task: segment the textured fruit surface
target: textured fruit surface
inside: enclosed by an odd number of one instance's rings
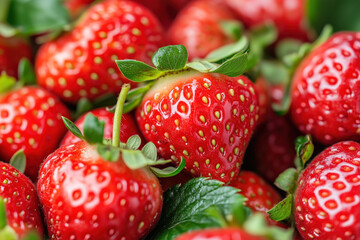
[[[185,158],[187,162],[185,168],[194,176],[201,176],[210,177],[228,183],[239,171],[244,153],[258,118],[258,100],[253,83],[243,76],[233,78],[218,74],[209,74],[190,71],[172,74],[159,79],[148,93],[144,96],[143,101],[137,111],[137,120],[140,129],[147,140],[151,141],[156,145],[161,156],[166,159],[172,159],[175,164],[179,164],[181,156]]]
[[[119,59],[134,59],[148,63],[151,63],[152,54],[163,44],[164,34],[160,24],[153,14],[148,10],[140,5],[129,1],[124,1],[108,0],[95,5],[89,9],[78,25],[73,31],[60,37],[56,40],[44,44],[40,49],[36,59],[36,71],[39,84],[47,88],[56,94],[65,101],[72,103],[76,103],[80,98],[85,97],[91,100],[107,93],[113,93],[117,94],[120,90],[123,82],[129,82],[118,70],[114,60]]]
[[[0,73],[4,71],[10,76],[17,77],[18,75],[18,65],[21,58],[26,58],[30,60],[32,59],[32,51],[30,45],[23,39],[16,37],[5,38],[0,35]]]
[[[252,27],[266,23],[271,21],[277,27],[279,34],[279,38],[296,38],[302,40],[307,40],[306,22],[305,19],[305,0],[225,0],[226,4],[235,11],[242,22],[249,27]]]
[[[313,160],[303,172],[298,181],[298,187],[295,194],[295,219],[297,228],[299,232],[304,239],[325,239],[329,240],[344,239],[360,239],[360,205],[359,200],[360,184],[360,144],[355,142],[347,141],[338,143],[326,149]]]
[[[276,192],[272,186],[265,182],[263,178],[256,174],[252,172],[248,171],[241,171],[237,177],[229,185],[240,189],[240,193],[248,199],[244,204],[254,211],[263,213],[269,223],[278,225],[278,222],[270,219],[267,212],[279,202],[281,201],[281,197],[278,192]]]
[[[295,140],[300,134],[294,125],[293,125],[288,116],[277,116],[273,113],[268,115],[267,119],[264,124],[259,127],[253,139],[251,150],[254,156],[254,165],[257,173],[259,174],[269,182],[273,184],[280,173],[294,165],[294,159],[296,155],[295,148]]]
[[[311,134],[315,139],[324,144],[328,145],[343,140],[360,140],[360,34],[347,32],[343,32],[334,35],[318,48],[313,51],[306,59],[304,59],[294,75],[292,89],[292,102],[290,110],[293,121],[302,132]]]
[[[133,135],[137,135],[142,136],[136,124],[134,117],[130,114],[122,114],[121,121],[121,126],[120,141],[126,143],[127,139]],[[96,117],[101,121],[105,121],[104,136],[105,139],[112,139],[112,134],[114,117],[114,113],[107,111],[106,108],[100,108],[88,112],[92,114]],[[70,132],[67,132],[60,145],[64,145],[71,144],[81,141],[81,140]],[[82,131],[85,119],[88,113],[86,113],[79,118],[75,123],[78,128]],[[142,138],[142,144],[146,143]]]
[[[68,110],[54,95],[39,87],[24,87],[8,93],[0,97],[0,158],[8,162],[13,154],[19,150],[23,149],[27,159],[25,174],[35,181],[37,177],[40,165],[48,155],[55,150],[63,136],[66,132],[66,128],[61,119],[61,115],[70,118],[70,114]]]
[[[221,27],[221,22],[227,20],[234,20],[234,15],[221,3],[216,3],[212,1],[201,0],[199,1],[195,1],[186,6],[186,8],[179,13],[168,32],[168,38],[170,43],[175,45],[180,44],[184,45],[188,51],[190,60],[196,58],[205,58],[210,52],[236,40],[231,36],[227,35]]]
[[[263,237],[250,235],[250,234],[239,228],[234,228],[227,227],[229,228],[217,229],[211,229],[199,230],[184,234],[176,238],[176,240],[264,240],[268,238]]]
[[[40,205],[34,184],[24,175],[15,168],[8,164],[0,161],[1,174],[0,175],[0,198],[4,199],[7,217],[7,224],[15,231],[19,238],[24,237],[30,231],[36,231],[42,239],[44,232],[41,213],[40,210]]]
[[[79,142],[74,144],[61,147],[48,157],[40,171],[38,186],[39,197],[43,207],[50,238],[63,239],[139,239],[147,233],[157,220],[160,215],[162,204],[162,193],[160,185],[156,177],[147,169],[130,170],[121,159],[115,162],[104,161],[98,154],[95,147],[83,142]]]

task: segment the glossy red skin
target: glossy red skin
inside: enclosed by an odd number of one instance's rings
[[[315,158],[305,169],[298,180],[298,186],[295,195],[295,205],[294,213],[296,226],[299,232],[304,239],[324,239],[328,240],[345,239],[360,239],[360,205],[359,201],[360,183],[359,177],[360,171],[360,144],[355,142],[346,141],[337,143],[326,149]]]
[[[130,170],[120,158],[117,162],[104,161],[97,153],[95,146],[91,146],[84,142],[78,142],[74,144],[61,147],[48,157],[41,169],[38,184],[39,197],[43,207],[50,238],[61,240],[76,239],[101,239],[105,240],[126,239],[140,239],[154,226],[160,215],[162,204],[162,190],[157,178],[147,169]]]
[[[86,115],[90,113],[92,114],[100,120],[105,122],[104,133],[104,139],[112,139],[113,124],[114,118],[114,113],[107,111],[106,108],[99,108],[91,111],[82,115],[75,123],[75,124],[82,132],[85,119]],[[139,135],[142,139],[142,146],[145,142],[142,137],[140,132],[136,124],[136,122],[133,116],[129,114],[122,114],[121,122],[120,139],[121,142],[126,142],[128,138],[134,135]],[[66,145],[75,143],[81,141],[81,139],[72,134],[70,131],[68,131],[62,141],[60,145]]]
[[[258,125],[262,124],[266,119],[267,114],[270,110],[271,112],[271,103],[269,91],[269,85],[263,77],[259,77],[256,81],[255,84],[255,88],[258,94],[259,110],[259,116]]]
[[[183,234],[176,238],[176,240],[266,240],[267,238],[259,236],[250,235],[250,234],[239,228],[231,227],[226,227],[228,228],[216,229],[211,229],[197,230],[187,233]]]
[[[36,72],[39,84],[47,88],[56,94],[65,101],[74,104],[83,97],[92,100],[107,93],[113,93],[117,94],[121,89],[123,83],[129,83],[129,80],[122,75],[116,66],[115,59],[134,59],[151,64],[151,58],[153,53],[164,44],[164,34],[161,25],[152,13],[142,6],[136,3],[128,1],[107,0],[97,4],[90,8],[84,16],[81,21],[70,33],[66,34],[55,40],[44,44],[40,49],[36,59]],[[131,83],[132,87],[137,84]]]
[[[34,231],[39,234],[39,239],[43,239],[44,232],[42,218],[40,210],[40,206],[36,190],[34,184],[26,176],[10,165],[0,161],[0,166],[2,174],[0,174],[0,197],[7,203],[5,203],[7,219],[7,223],[15,232],[19,238],[23,238],[28,232]]]
[[[248,199],[244,204],[254,211],[262,213],[265,217],[268,222],[273,225],[279,225],[279,223],[273,220],[268,216],[267,212],[279,202],[283,199],[281,197],[279,194],[272,186],[265,182],[263,178],[256,174],[252,172],[248,171],[241,171],[237,177],[229,185],[235,187],[241,190],[240,193]]]
[[[256,172],[269,182],[274,183],[279,174],[288,168],[293,167],[294,165],[294,159],[296,155],[295,148],[295,139],[301,135],[291,121],[288,116],[278,116],[274,113],[268,115],[266,121],[259,127],[252,141],[252,151],[254,155],[253,159]]]
[[[264,24],[264,23],[271,22],[277,27],[280,39],[287,38],[294,38],[305,41],[308,40],[308,30],[306,25],[305,6],[306,0],[225,0],[225,3],[236,12],[239,18],[246,26],[251,27]]]
[[[173,18],[173,14],[169,11],[168,3],[167,1],[169,0],[132,0],[139,3],[143,5],[153,12],[159,19],[165,29],[168,29],[172,22]]]
[[[179,164],[181,157],[185,158],[187,162],[185,169],[194,176],[205,176],[225,182],[229,182],[239,172],[245,150],[249,141],[258,117],[258,99],[252,82],[244,76],[233,78],[218,74],[208,74],[191,71],[186,71],[163,77],[157,81],[150,91],[145,95],[141,104],[137,109],[136,116],[139,127],[146,139],[153,142],[156,146],[160,155],[166,159],[172,159],[175,164]],[[215,95],[222,95],[219,101]],[[228,123],[230,130],[225,130]],[[222,154],[221,148],[224,150]],[[217,112],[219,117],[216,117]]]
[[[235,16],[221,3],[216,3],[212,1],[204,0],[192,2],[183,9],[177,16],[168,32],[169,43],[173,45],[183,44],[187,48],[190,60],[196,58],[204,58],[212,51],[218,48],[235,41],[233,37],[227,35],[221,28],[220,22],[226,20],[234,20]]]
[[[30,177],[33,181],[36,181],[40,165],[47,156],[56,149],[60,141],[63,137],[67,130],[61,118],[63,116],[70,118],[70,113],[66,106],[58,100],[56,96],[44,89],[39,87],[24,87],[5,94],[0,97],[0,158],[5,161],[9,161],[14,153],[22,148],[27,158],[27,162],[25,174]]]
[[[23,39],[18,37],[13,37],[7,38],[0,36],[0,73],[4,71],[10,76],[17,78],[18,74],[18,65],[22,57],[31,60],[33,55],[32,50],[28,42]]]
[[[302,61],[294,76],[291,95],[292,101],[290,110],[293,121],[302,132],[311,134],[317,140],[322,144],[329,145],[344,140],[360,140],[360,37],[360,33],[341,32],[334,35]]]

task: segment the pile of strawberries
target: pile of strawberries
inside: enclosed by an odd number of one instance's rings
[[[0,240],[37,239],[82,240],[115,240],[160,239],[193,240],[217,239],[222,240],[307,239],[360,240],[360,32],[340,31],[333,33],[329,25],[324,27],[322,33],[316,33],[306,15],[308,6],[305,0],[110,0],[54,0],[52,4],[44,0],[33,0],[26,3],[16,0],[5,1],[0,16],[0,172]],[[66,12],[66,22],[59,28],[41,28],[38,18]],[[25,9],[32,6],[38,6],[37,18]],[[22,14],[29,16],[27,26],[22,20]],[[41,10],[40,4],[49,7],[47,14]]]

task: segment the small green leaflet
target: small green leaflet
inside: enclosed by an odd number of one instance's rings
[[[81,139],[81,140],[85,140],[85,138],[82,133],[79,129],[72,121],[65,117],[62,117],[62,119],[67,129],[73,134],[77,137]]]
[[[19,172],[24,173],[26,166],[26,157],[23,149],[20,149],[11,157],[10,161],[10,165],[11,165],[16,168]]]
[[[171,45],[169,46],[163,47],[158,50],[154,55],[152,59],[154,65],[159,71],[163,71],[180,70],[184,68],[187,62],[188,57],[188,53],[184,45]]]
[[[126,143],[126,148],[132,150],[137,150],[141,144],[141,139],[138,135],[134,135],[130,137],[129,137]]]
[[[96,117],[92,114],[90,113],[86,115],[84,123],[83,132],[86,139],[89,143],[103,143],[103,141],[105,122],[103,121],[101,121]]]
[[[4,229],[7,224],[7,217],[5,203],[3,198],[0,198],[0,230]]]
[[[298,170],[302,170],[307,162],[308,162],[312,155],[314,150],[314,146],[310,135],[305,135],[307,136],[302,136],[298,137],[295,141],[295,147],[297,155],[297,157],[300,161],[300,169]]]
[[[243,26],[241,22],[236,20],[221,20],[220,23],[221,28],[226,35],[236,40],[240,39],[242,35],[243,30]]]
[[[288,169],[287,169],[278,176],[275,182],[275,185],[279,188],[286,192],[290,193],[294,193],[296,189],[297,182],[298,176],[299,175],[297,170],[294,168],[290,168]]]
[[[164,193],[164,203],[161,217],[156,227],[149,235],[146,239],[153,240],[172,240],[182,233],[197,229],[202,229],[212,227],[222,227],[222,222],[218,219],[210,215],[207,210],[214,207],[225,213],[238,200],[244,201],[244,197],[237,192],[240,190],[227,186],[223,186],[223,183],[215,180],[208,180],[204,178],[194,178],[182,186],[174,186]]]
[[[5,72],[2,72],[0,76],[0,94],[12,90],[16,84],[16,79],[7,75]]]
[[[178,174],[183,170],[186,165],[186,160],[182,157],[179,165],[177,168],[171,167],[167,167],[163,169],[162,169],[151,167],[150,168],[154,174],[158,177],[170,177],[174,176]]]
[[[116,162],[118,159],[119,161],[120,153],[120,149],[114,147],[110,145],[98,144],[97,147],[97,151],[102,158],[106,160],[112,162]]]
[[[144,63],[139,61],[133,60],[116,60],[116,63],[118,67],[124,76],[129,79],[135,82],[141,82],[146,81],[153,80],[159,77],[163,74],[163,72]]]
[[[36,84],[36,78],[35,73],[33,67],[31,63],[28,59],[24,58],[22,58],[19,63],[18,72],[20,82],[24,85],[23,86],[27,85],[31,85]]]
[[[13,27],[19,29],[23,34],[28,35],[33,35],[39,33],[43,33],[50,30],[59,29],[63,29],[63,27],[69,23],[69,15],[67,10],[63,4],[61,0],[30,0],[11,0],[7,16],[7,23]]]
[[[294,195],[290,194],[289,195],[275,206],[270,210],[268,212],[270,218],[276,221],[282,221],[290,219],[292,213],[293,203],[293,196]]]
[[[206,56],[205,60],[209,62],[218,63],[223,60],[225,60],[232,57],[236,54],[243,52],[245,52],[248,48],[248,41],[246,37],[242,37],[236,42],[232,44],[226,45],[213,51]]]
[[[156,160],[157,158],[157,150],[155,144],[151,142],[148,142],[142,149],[141,151],[145,157],[151,160]]]

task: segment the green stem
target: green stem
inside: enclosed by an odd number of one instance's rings
[[[121,118],[122,117],[123,109],[124,104],[127,96],[127,94],[130,89],[130,85],[128,84],[124,84],[119,95],[118,100],[116,106],[114,117],[113,134],[112,146],[117,147],[119,147],[120,141]]]
[[[11,1],[9,0],[2,0],[1,4],[0,5],[0,22],[6,22]]]

